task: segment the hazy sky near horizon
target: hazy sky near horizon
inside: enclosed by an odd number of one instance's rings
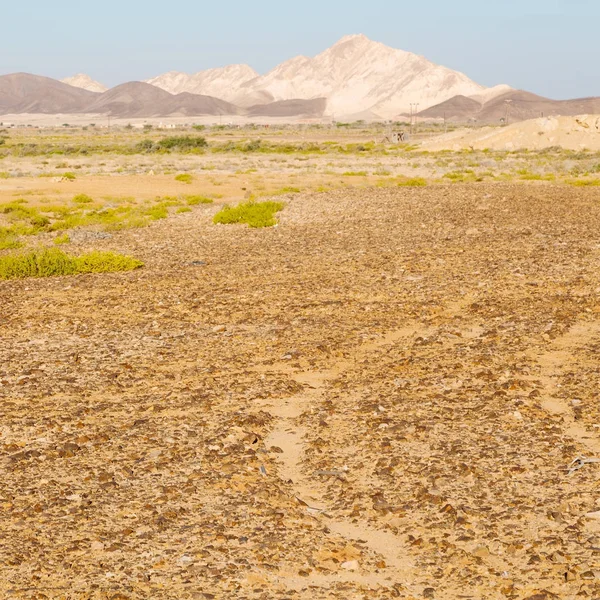
[[[360,33],[388,45],[420,54],[435,62],[463,72],[482,85],[507,84],[558,99],[600,95],[600,34],[600,0],[425,0],[420,2],[399,0],[303,0],[294,3],[281,0],[230,0],[223,2],[188,0],[106,0],[90,3],[73,0],[31,0],[27,2],[11,2],[1,9],[2,33],[0,37],[0,74],[22,71],[61,78],[81,71],[110,86],[127,81],[144,79],[172,70],[192,72],[233,63],[247,63],[261,73],[298,54],[314,56],[347,34]]]

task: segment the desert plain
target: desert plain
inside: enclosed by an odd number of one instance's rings
[[[390,144],[385,129],[366,126],[222,127],[170,131],[80,128],[6,130],[0,152],[0,259],[47,246],[75,255],[97,250],[118,252],[143,262],[142,268],[124,272],[0,280],[0,598],[76,600],[175,599],[488,599],[541,600],[600,598],[600,237],[599,152],[561,148],[425,150],[426,130],[406,144]],[[214,224],[225,204],[283,202],[273,227]],[[190,146],[189,139],[202,137],[207,144]]]

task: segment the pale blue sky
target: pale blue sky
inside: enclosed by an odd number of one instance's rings
[[[81,0],[33,0],[7,3],[1,8],[0,74],[23,71],[61,78],[82,71],[108,85],[154,76],[169,70],[192,71],[244,61],[262,73],[297,54],[315,55],[348,33],[362,33],[375,40],[426,56],[430,60],[464,72],[476,81],[485,85],[504,83],[555,98],[600,95],[600,0],[211,0],[207,2],[200,0],[98,0],[92,3]]]

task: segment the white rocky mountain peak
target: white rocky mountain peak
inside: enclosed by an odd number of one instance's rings
[[[488,99],[509,89],[506,85],[489,89],[474,82],[462,73],[433,63],[424,57],[374,41],[361,34],[344,36],[331,47],[314,57],[298,56],[284,62],[262,76],[245,64],[201,71],[193,75],[176,72],[167,73],[149,80],[151,84],[173,93],[187,92],[214,96],[242,106],[294,99],[327,98],[327,113],[336,117],[393,118],[409,112],[412,104],[418,104],[420,111],[458,95]]]
[[[72,86],[88,90],[88,91],[99,92],[101,93],[107,91],[108,88],[102,84],[94,80],[89,76],[85,74],[80,73],[68,78],[61,80],[62,82]]]
[[[236,96],[239,86],[252,79],[258,77],[258,73],[249,66],[244,64],[235,64],[224,67],[210,69],[191,74],[174,71],[146,80],[151,84],[173,94],[184,92],[212,96],[229,101]]]

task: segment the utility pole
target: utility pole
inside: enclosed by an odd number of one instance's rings
[[[418,119],[418,112],[420,102],[416,104],[415,122],[415,135],[417,131]]]
[[[417,121],[418,117],[417,116],[419,103],[412,103],[410,104],[411,108],[411,134],[416,133],[417,127]]]
[[[511,103],[512,100],[505,100],[506,110],[505,121],[505,125],[508,126],[509,122],[510,103]]]

